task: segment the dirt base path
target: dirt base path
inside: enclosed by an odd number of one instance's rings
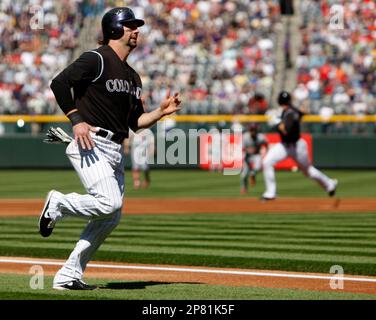
[[[376,212],[376,199],[372,198],[330,199],[332,198],[283,198],[272,201],[263,202],[258,199],[250,198],[245,199],[241,198],[201,198],[197,199],[189,198],[165,199],[147,198],[138,199],[136,198],[129,198],[124,203],[123,212],[127,214],[178,214],[201,213],[250,213],[254,212],[271,213],[298,213],[309,212],[324,213],[333,212],[337,213],[356,212]],[[0,199],[0,216],[34,216],[39,215],[43,207],[44,200],[40,199]]]
[[[338,285],[338,279],[332,279],[333,275],[327,274],[299,273],[293,272],[261,270],[240,269],[197,267],[164,265],[126,264],[102,262],[93,262],[88,265],[85,275],[86,278],[101,278],[128,281],[149,281],[165,283],[179,283],[202,284],[233,286],[252,287],[286,288],[338,292],[344,292],[376,294],[376,277],[352,276],[344,276],[343,289],[333,290],[329,284],[334,283]],[[16,257],[0,257],[0,273],[28,274],[32,265],[42,265],[45,275],[54,275],[64,262],[61,260],[24,258]]]

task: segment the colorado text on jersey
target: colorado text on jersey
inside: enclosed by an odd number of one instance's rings
[[[124,92],[129,93],[132,95],[136,96],[137,100],[141,98],[142,90],[140,87],[134,87],[131,81],[130,84],[127,80],[119,79],[110,79],[106,81],[106,89],[110,92],[115,92],[113,91],[120,92]]]

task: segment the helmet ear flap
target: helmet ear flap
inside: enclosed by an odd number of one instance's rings
[[[111,32],[110,30],[111,35],[110,38],[114,40],[117,40],[121,38],[124,34],[123,24],[122,26],[121,23],[117,22],[115,22],[111,27]]]

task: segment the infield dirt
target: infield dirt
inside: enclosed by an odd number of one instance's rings
[[[319,198],[282,198],[271,201],[262,202],[258,199],[252,198],[243,199],[225,198],[218,199],[212,198],[183,198],[167,199],[145,198],[140,199],[134,198],[125,200],[123,208],[123,213],[128,214],[180,214],[203,213],[303,213],[307,212],[312,213],[357,213],[376,212],[376,198],[354,198],[348,199],[329,198],[325,199]],[[44,199],[2,199],[0,202],[0,216],[34,216],[39,215],[43,207]]]

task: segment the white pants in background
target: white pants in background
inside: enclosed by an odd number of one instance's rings
[[[276,186],[275,171],[274,167],[278,162],[283,160],[288,157],[293,158],[297,163],[300,170],[308,177],[318,182],[321,187],[327,192],[333,189],[335,185],[335,181],[331,179],[314,167],[313,167],[309,158],[306,142],[302,139],[300,139],[294,144],[290,144],[278,143],[269,149],[263,161],[263,171],[266,190],[262,196],[266,198],[276,198]]]
[[[75,279],[81,279],[85,270],[87,264],[91,259],[93,255],[106,238],[119,223],[121,216],[121,210],[123,202],[124,188],[124,171],[125,157],[123,151],[123,146],[102,137],[91,135],[96,145],[93,150],[81,150],[73,140],[67,147],[66,153],[88,194],[82,195],[75,193],[63,194],[59,192],[55,192],[51,198],[51,206],[57,207],[57,221],[69,216],[77,217],[86,219],[88,222],[80,237],[73,251],[64,265],[57,273],[54,279],[54,284],[59,284],[69,282]]]

